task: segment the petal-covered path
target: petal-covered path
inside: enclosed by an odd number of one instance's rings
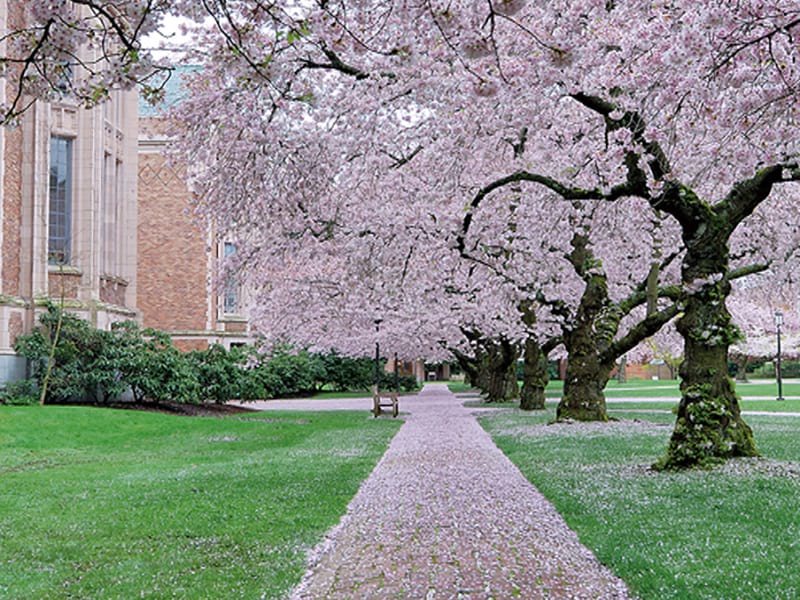
[[[470,413],[444,385],[428,384],[418,396],[400,399],[406,421],[380,462],[353,499],[343,520],[314,552],[309,570],[292,595],[296,600],[340,598],[463,599],[550,598],[628,598],[626,587],[583,546],[554,509],[499,450]]]

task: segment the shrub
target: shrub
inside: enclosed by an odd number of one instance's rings
[[[374,382],[374,364],[373,359],[364,357],[360,358],[343,357],[333,350],[332,352],[317,355],[324,370],[322,385],[328,385],[337,391],[368,390]]]
[[[195,351],[188,354],[187,358],[195,371],[205,400],[212,400],[216,403],[221,404],[233,399],[256,399],[266,397],[264,385],[255,374],[256,369],[247,366],[253,357],[253,349],[249,347],[233,347],[229,352],[218,343],[203,351]]]
[[[414,391],[418,389],[419,385],[416,379],[413,375],[401,375],[398,377],[399,391]],[[386,390],[395,390],[395,380],[394,373],[381,370],[381,389]]]
[[[135,323],[127,322],[113,326],[112,332],[115,337],[113,361],[119,371],[120,377],[131,389],[136,401],[172,401],[182,403],[200,403],[200,384],[196,373],[187,357],[173,346],[170,337],[166,333],[150,329],[140,330]]]
[[[92,328],[86,321],[50,303],[40,318],[40,327],[30,334],[18,337],[14,349],[30,361],[33,369],[33,380],[41,388],[44,383],[51,354],[53,362],[47,385],[47,401],[57,403],[88,399],[103,401],[124,391],[114,365],[109,363],[107,353],[110,333]],[[53,347],[58,329],[58,339],[54,349]]]
[[[256,377],[269,397],[275,397],[310,393],[316,390],[325,376],[325,369],[319,357],[304,350],[294,352],[289,346],[279,345],[269,354],[265,356],[260,365],[256,367],[258,371]]]
[[[0,389],[0,404],[11,405],[33,405],[39,403],[39,396],[36,384],[33,379],[23,379],[23,380],[7,383],[3,389]]]

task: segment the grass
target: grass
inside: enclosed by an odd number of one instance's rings
[[[465,393],[476,392],[478,391],[469,384],[462,382],[455,381],[457,382],[447,382],[447,386],[450,391],[454,393]]]
[[[614,380],[610,380],[607,385],[605,391],[606,398],[611,401],[616,398],[671,398],[680,399],[679,384],[678,380],[629,380],[623,385]],[[742,398],[775,398],[777,394],[777,384],[773,381],[766,382],[754,380],[749,382],[736,384],[736,390]],[[548,399],[559,399],[563,392],[563,380],[551,380],[544,393]],[[800,399],[800,382],[793,380],[783,382],[783,395],[788,398],[795,397]],[[447,383],[453,393],[479,392],[465,383]]]
[[[480,419],[498,445],[550,501],[602,562],[608,565],[643,599],[791,598],[800,596],[800,571],[794,568],[800,558],[800,513],[797,502],[800,490],[800,422],[778,416],[748,417],[764,459],[740,459],[715,470],[656,474],[647,469],[665,450],[674,418],[671,414],[620,413],[614,416],[641,420],[602,424],[546,425],[555,416],[551,410],[528,415],[517,410],[504,410]]]
[[[787,400],[783,401],[771,400],[749,400],[745,398],[741,401],[740,406],[743,411],[800,413],[800,400]],[[649,411],[656,410],[671,411],[677,404],[678,399],[662,401],[657,400],[644,402],[627,401],[623,402],[611,399],[607,401],[607,408],[612,411]],[[555,400],[552,405],[555,406]]]
[[[171,597],[190,598],[281,598],[298,581],[305,569],[306,554],[338,520],[363,479],[369,474],[399,426],[397,421],[367,418],[366,414],[277,412],[244,414],[237,418],[197,418],[80,407],[0,407],[0,597],[22,599]]]

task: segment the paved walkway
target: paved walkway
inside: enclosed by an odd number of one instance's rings
[[[311,567],[293,594],[294,600],[391,598],[437,600],[444,599],[628,598],[625,585],[604,568],[578,540],[551,505],[524,478],[517,468],[500,452],[467,409],[445,386],[432,384],[416,396],[402,398],[400,406],[406,420],[384,456],[350,504],[344,519],[312,554]],[[368,411],[371,399],[360,399],[362,410]]]

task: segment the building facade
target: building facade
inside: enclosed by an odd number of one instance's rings
[[[135,92],[114,92],[109,103],[87,111],[66,98],[52,103],[36,102],[25,112],[17,128],[0,128],[0,356],[0,383],[25,377],[26,363],[12,351],[17,337],[31,331],[48,300],[64,306],[100,328],[108,328],[113,321],[137,319],[136,296],[136,222],[137,100]],[[0,0],[0,28],[4,30],[23,26],[24,3]],[[0,80],[0,103],[13,92],[5,80]]]
[[[247,299],[237,284],[221,282],[217,274],[225,258],[235,252],[235,245],[232,241],[218,240],[211,229],[195,220],[191,210],[191,193],[187,186],[182,167],[166,161],[165,150],[170,138],[169,121],[156,109],[141,103],[140,110],[138,156],[138,202],[139,206],[137,286],[138,294],[137,305],[142,314],[143,326],[168,332],[177,347],[183,350],[205,349],[212,344],[221,344],[227,348],[252,342],[247,313]],[[171,87],[167,89],[167,103],[176,101],[180,91],[180,71],[171,78]]]

